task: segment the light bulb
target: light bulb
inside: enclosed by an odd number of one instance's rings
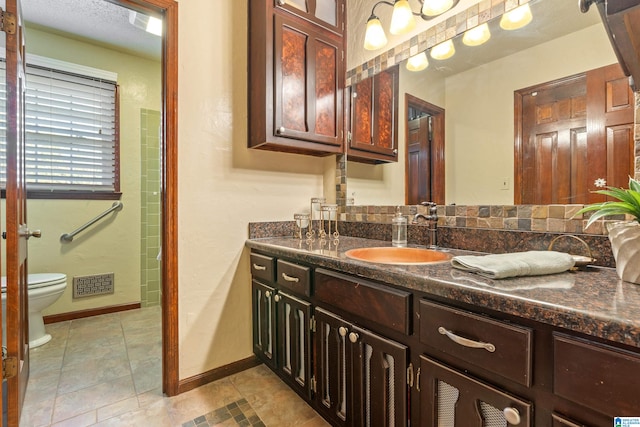
[[[425,52],[422,52],[410,57],[407,62],[406,65],[407,70],[412,71],[419,71],[423,70],[427,68],[429,64],[427,56]]]
[[[414,16],[410,6],[408,0],[396,0],[395,2],[389,30],[391,34],[397,35],[406,33],[412,30],[416,25]]]
[[[455,48],[453,44],[452,40],[447,40],[435,46],[431,50],[431,57],[438,60],[442,60],[447,59],[451,57],[455,54]]]
[[[531,10],[529,4],[525,4],[506,13],[501,17],[500,24],[500,28],[507,30],[515,30],[523,27],[530,23],[532,19],[532,15]]]
[[[379,18],[374,15],[372,15],[367,22],[364,44],[364,48],[368,50],[377,50],[383,47],[387,44],[387,39],[381,24]]]
[[[425,0],[422,9],[422,14],[428,16],[436,16],[441,14],[449,10],[453,5],[453,0]]]
[[[472,46],[478,46],[484,43],[490,39],[491,35],[487,22],[476,27],[466,31],[463,36],[462,40],[465,45]]]

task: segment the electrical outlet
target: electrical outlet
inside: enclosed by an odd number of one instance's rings
[[[510,181],[508,177],[502,177],[500,181],[500,189],[503,190],[508,190],[510,187]]]

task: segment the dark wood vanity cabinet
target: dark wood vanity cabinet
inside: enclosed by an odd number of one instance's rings
[[[252,252],[254,352],[333,426],[348,426],[503,427],[507,426],[568,427],[611,427],[614,417],[640,417],[640,351],[621,344],[600,340],[565,329],[408,289],[261,253]]]
[[[399,69],[397,65],[352,85],[349,91],[350,104],[349,109],[350,118],[347,151],[347,156],[349,160],[372,163],[396,162],[398,155],[398,111],[399,95],[398,91],[399,77]]]
[[[344,135],[343,101],[345,73],[343,28],[344,24],[344,0],[323,0],[309,1],[287,0],[262,0],[249,2],[249,147],[278,151],[317,155],[324,155],[343,152]]]
[[[286,289],[281,289],[273,279],[275,271],[265,266],[274,264],[275,259],[261,254],[251,254],[253,278],[252,283],[253,345],[254,352],[264,363],[275,371],[295,390],[302,396],[310,399],[311,395],[310,379],[311,375],[311,330],[312,308],[310,303],[288,293]],[[265,278],[265,274],[271,274],[271,279]],[[263,283],[263,280],[270,281],[270,284]]]
[[[335,425],[346,426],[365,426],[369,425],[390,426],[404,426],[408,423],[407,388],[407,367],[409,352],[406,346],[360,327],[322,308],[315,308],[316,327],[315,342],[317,367],[316,372],[316,399],[318,411]]]

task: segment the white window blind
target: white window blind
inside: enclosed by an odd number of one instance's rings
[[[27,65],[27,81],[25,105],[26,175],[28,190],[52,191],[117,192],[118,154],[116,124],[116,83],[108,80],[61,71],[46,67]],[[5,63],[1,62],[2,86],[1,95],[4,100],[6,95],[4,85]],[[6,141],[2,140],[0,144],[0,155],[6,165]],[[5,168],[1,168],[0,179],[2,187],[6,184]],[[5,126],[4,102],[2,101],[0,125]]]

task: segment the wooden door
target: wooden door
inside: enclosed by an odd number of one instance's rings
[[[8,426],[18,426],[27,383],[29,371],[29,338],[27,286],[27,240],[32,234],[27,227],[25,178],[24,101],[25,80],[24,57],[25,50],[21,12],[19,0],[6,0],[5,16],[6,48],[6,89],[7,95],[6,115],[7,129],[6,133],[7,149],[6,218],[6,275],[7,279],[6,300],[6,330],[11,332],[6,337],[7,355],[9,359],[15,361],[16,375],[7,379],[7,402]],[[13,24],[7,23],[7,17],[14,20]]]
[[[399,427],[408,425],[408,413],[407,398],[408,394],[407,373],[408,347],[360,328],[353,326],[348,339],[352,343],[353,383],[353,425],[359,426],[384,427]]]
[[[405,94],[405,117],[418,117],[406,122],[405,181],[405,204],[412,205],[430,201],[440,204],[444,204],[445,200],[444,134],[445,110],[437,106],[409,94]]]
[[[626,186],[634,167],[634,97],[627,80],[618,64],[612,65],[516,92],[516,152],[515,202],[519,204],[579,204],[605,201],[605,197],[592,192],[598,189],[595,182],[605,182],[607,186],[621,187]]]
[[[416,205],[426,201],[431,201],[431,185],[430,180],[431,176],[430,157],[430,152],[429,123],[432,119],[431,116],[426,115],[408,122],[407,142],[408,149],[407,172],[407,205]]]
[[[253,280],[252,285],[253,326],[253,341],[254,353],[267,365],[275,369],[277,364],[276,319],[276,312],[274,298],[276,292],[274,288]]]
[[[517,425],[521,427],[528,427],[533,425],[532,415],[533,409],[532,404],[475,379],[425,356],[420,356],[420,383],[421,415],[422,425],[429,426],[474,427],[495,427],[509,425]]]
[[[276,304],[278,328],[277,336],[278,348],[277,353],[279,369],[287,382],[300,394],[310,400],[311,396],[310,380],[311,374],[311,335],[310,331],[311,303],[305,302],[280,291],[274,298]]]
[[[316,381],[316,397],[318,411],[334,425],[342,427],[352,424],[351,407],[351,350],[348,342],[349,324],[337,316],[320,308],[316,308],[314,314],[316,322],[315,343],[315,357],[316,363],[314,369]]]

